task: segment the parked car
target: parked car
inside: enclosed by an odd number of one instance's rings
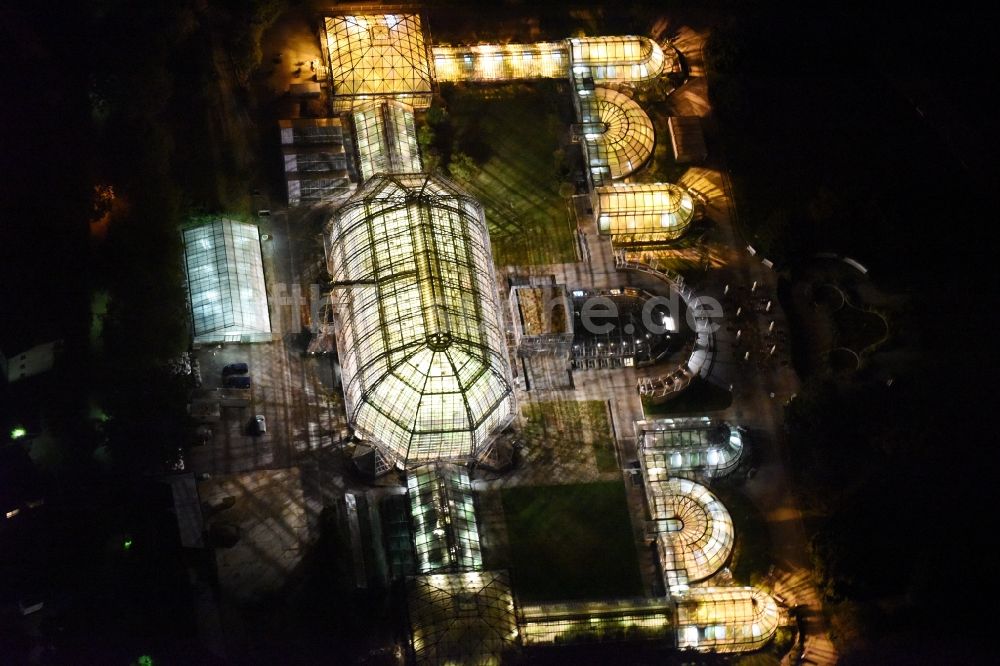
[[[250,389],[252,384],[250,375],[233,375],[225,377],[224,384],[224,388],[243,389]]]
[[[266,421],[265,416],[259,414],[255,416],[254,422],[254,426],[256,434],[261,435],[267,433]]]
[[[225,366],[222,372],[224,376],[233,375],[248,374],[248,364],[244,362],[240,362],[238,363],[232,363]]]

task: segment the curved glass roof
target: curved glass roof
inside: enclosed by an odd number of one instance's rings
[[[251,342],[272,340],[258,229],[256,225],[229,219],[219,219],[183,230],[185,266],[195,342]]]
[[[392,100],[384,100],[359,106],[352,114],[359,160],[358,166],[363,180],[379,173],[416,173],[422,170],[413,109],[409,105]]]
[[[663,71],[665,59],[663,51],[657,43],[647,37],[629,36],[576,37],[570,40],[572,61],[574,68],[589,68],[589,74],[596,83],[609,82],[629,82],[649,80],[658,77]]]
[[[613,235],[618,243],[661,242],[673,240],[681,236],[688,227],[694,215],[694,202],[690,194],[679,186],[668,183],[647,184],[617,184],[595,188],[598,200],[598,221],[600,232]]]
[[[642,166],[652,154],[655,147],[655,135],[652,123],[640,106],[627,96],[607,88],[596,88],[590,96],[583,102],[582,123],[590,166],[607,165],[611,179],[619,179],[628,176]]]
[[[334,215],[328,227],[327,250],[328,267],[334,283],[333,297],[338,306],[337,337],[348,417],[361,438],[371,441],[388,459],[403,464],[468,458],[481,452],[514,415],[512,381],[486,224],[480,205],[447,180],[420,174],[378,175],[366,182]]]
[[[703,580],[720,570],[729,558],[734,542],[734,529],[729,513],[719,499],[704,486],[686,479],[672,478],[667,480],[651,484],[649,492],[652,518],[659,533],[657,540],[667,584],[672,591],[684,588],[688,583]]]
[[[679,648],[718,652],[745,652],[763,647],[775,634],[780,618],[779,610],[774,599],[765,592],[757,588],[743,587],[695,587],[677,600],[677,639]]]
[[[635,422],[637,441],[643,467],[651,481],[659,481],[682,472],[697,472],[709,477],[724,476],[736,468],[744,453],[743,435],[740,429],[727,423],[716,423],[707,417],[662,419]]]

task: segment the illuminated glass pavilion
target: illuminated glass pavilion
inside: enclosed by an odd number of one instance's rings
[[[636,422],[635,427],[640,460],[650,480],[661,481],[670,476],[697,474],[710,478],[723,477],[736,469],[743,457],[745,449],[742,429],[727,423],[717,423],[706,417],[670,418]]]
[[[595,188],[597,203],[595,210],[600,232],[611,236],[615,245],[654,243],[676,240],[687,230],[694,216],[694,202],[690,194],[679,186],[668,183],[646,184],[617,184]]]
[[[323,39],[330,83],[333,87],[335,110],[346,111],[377,98],[391,98],[408,103],[416,108],[425,108],[431,104],[432,78],[420,17],[411,13],[378,15],[338,15],[325,17]]]
[[[734,528],[729,514],[722,502],[703,485],[681,478],[671,478],[664,481],[649,484],[647,491],[656,539],[666,586],[672,593],[684,591],[690,583],[706,579],[721,569],[729,559],[734,543]]]
[[[412,106],[391,100],[386,100],[363,105],[354,111],[353,116],[360,171],[363,180],[379,173],[416,173],[422,171],[419,147],[416,137],[416,125]]]
[[[373,443],[388,460],[406,467],[439,460],[465,461],[488,450],[494,436],[515,417],[511,374],[486,223],[481,206],[449,181],[432,175],[380,175],[368,180],[334,215],[327,229],[327,265],[334,283],[333,298],[338,309],[337,336],[347,412],[358,436]]]
[[[185,264],[194,338],[194,343],[243,342],[259,342],[272,340],[258,229],[256,225],[229,219],[219,219],[185,229],[183,233]]]
[[[646,37],[634,36],[600,36],[596,37],[583,37],[570,39],[570,53],[575,74],[589,76],[597,83],[619,83],[644,81],[656,78],[663,72],[666,59],[662,48],[654,41]]]
[[[679,648],[725,653],[752,651],[761,648],[775,635],[780,619],[779,609],[773,598],[765,592],[757,588],[743,587],[698,587],[677,599],[677,644]]]
[[[482,568],[482,558],[471,484],[467,470],[461,466],[445,462],[422,466],[408,473],[407,482],[416,556],[420,573],[472,571]]]

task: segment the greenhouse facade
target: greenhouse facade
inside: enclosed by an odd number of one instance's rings
[[[735,587],[706,587],[694,588],[687,594],[677,600],[677,644],[679,648],[726,653],[743,652],[761,649],[774,635],[780,622],[780,613],[776,603],[772,597],[758,588]]]
[[[403,466],[439,460],[466,461],[486,450],[494,436],[514,418],[514,395],[488,233],[481,206],[450,182],[435,176],[412,174],[374,177],[366,182],[334,215],[328,227],[326,242],[328,269],[335,285],[331,296],[339,310],[337,333],[347,413],[359,436],[373,443],[387,459]]]
[[[188,228],[183,231],[184,257],[194,343],[245,342],[259,342],[272,340],[258,229],[256,225],[231,219],[223,218]]]

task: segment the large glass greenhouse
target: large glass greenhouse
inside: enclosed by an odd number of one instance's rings
[[[694,203],[690,194],[679,186],[668,183],[646,184],[617,184],[595,188],[596,202],[595,211],[601,233],[611,235],[615,245],[667,242],[679,238],[688,228],[694,216]]]
[[[229,219],[220,219],[183,230],[185,264],[192,321],[194,343],[202,343],[271,341],[271,332],[258,229],[256,225]]]
[[[436,81],[468,81],[483,82],[553,78],[567,78],[569,69],[568,49],[565,41],[551,42],[471,45],[467,46],[433,46],[432,53]]]
[[[373,443],[390,460],[403,466],[439,460],[464,461],[487,450],[494,436],[513,419],[515,400],[488,233],[481,205],[448,181],[431,175],[379,175],[367,181],[335,214],[327,228],[327,264],[334,283],[332,297],[338,310],[337,335],[347,412],[358,436]]]
[[[383,15],[340,15],[324,17],[324,44],[330,82],[333,88],[335,110],[348,111],[359,105],[376,98],[392,98],[409,103],[416,108],[425,108],[431,104],[432,78],[420,17],[415,14],[400,13]]]
[[[467,470],[462,466],[445,463],[420,466],[409,474],[407,482],[416,556],[419,573],[458,572],[476,570],[483,566],[471,484]]]
[[[729,513],[719,499],[704,486],[683,478],[672,478],[661,482],[650,483],[647,487],[650,511],[657,534],[656,540],[666,586],[672,593],[685,590],[690,583],[706,579],[721,569],[730,557],[734,542],[734,529]]]

